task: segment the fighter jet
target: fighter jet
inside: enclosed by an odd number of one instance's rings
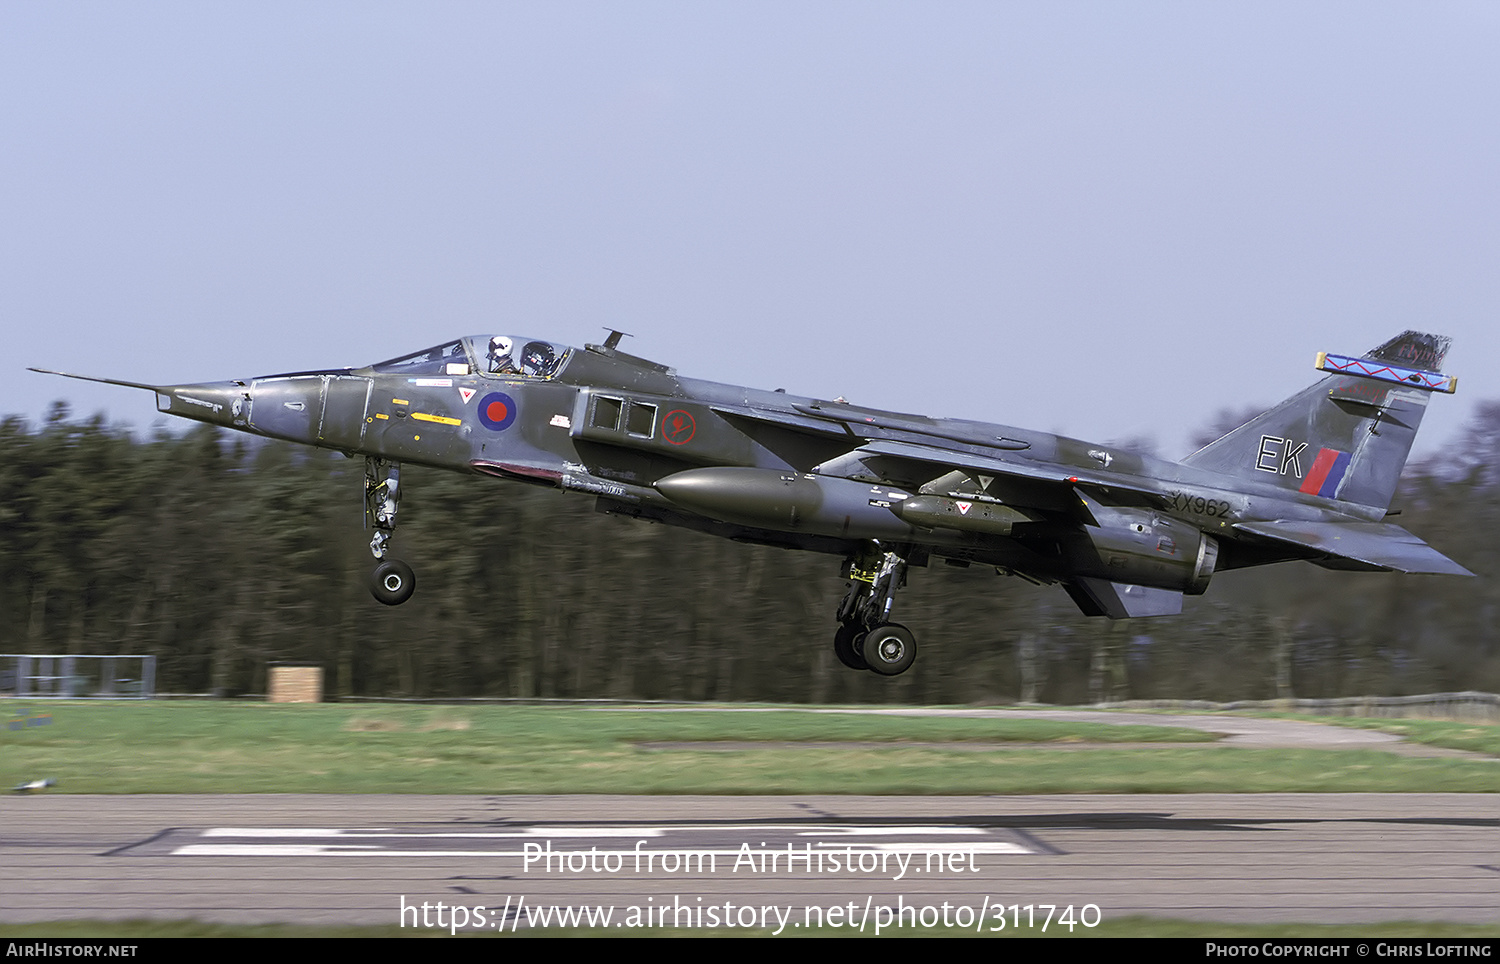
[[[1388,519],[1390,502],[1431,394],[1453,392],[1457,381],[1440,370],[1450,339],[1409,330],[1361,356],[1318,354],[1321,380],[1178,463],[1008,425],[913,415],[681,377],[671,368],[619,350],[622,332],[612,331],[602,344],[578,348],[520,335],[473,335],[362,368],[289,373],[203,384],[158,385],[39,371],[153,391],[159,411],[263,436],[331,449],[365,460],[364,501],[373,557],[372,594],[388,606],[407,601],[416,586],[412,568],[389,555],[401,497],[401,464],[414,463],[592,495],[600,512],[669,524],[744,542],[826,553],[842,559],[847,588],[837,608],[836,655],[846,666],[892,677],[913,665],[916,636],[890,617],[909,567],[925,567],[934,558],[959,566],[979,565],[1038,584],[1059,584],[1086,615],[1119,618],[1178,614],[1184,595],[1202,594],[1218,571],[1296,560],[1334,569],[1473,575]]]

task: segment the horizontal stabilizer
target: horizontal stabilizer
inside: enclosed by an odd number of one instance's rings
[[[1463,575],[1475,575],[1441,554],[1400,526],[1387,523],[1276,521],[1236,523],[1234,529],[1254,536],[1379,569],[1411,573]]]

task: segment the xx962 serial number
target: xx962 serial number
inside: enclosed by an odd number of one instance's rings
[[[1231,505],[1228,501],[1193,495],[1189,493],[1173,491],[1166,494],[1169,508],[1179,511],[1219,518],[1228,517],[1231,511]]]

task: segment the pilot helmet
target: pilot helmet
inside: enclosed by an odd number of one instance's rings
[[[527,344],[523,350],[521,363],[526,373],[545,376],[550,373],[550,369],[555,363],[555,354],[550,345],[544,342],[536,341]]]
[[[510,338],[505,336],[496,336],[491,339],[490,353],[492,357],[501,358],[508,356],[512,349],[512,342]]]

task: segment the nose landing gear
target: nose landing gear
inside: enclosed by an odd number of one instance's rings
[[[400,497],[400,464],[375,457],[367,457],[365,463],[365,514],[366,528],[375,528],[375,533],[370,544],[371,553],[379,561],[371,576],[370,589],[375,599],[385,605],[398,605],[409,599],[415,589],[415,576],[410,566],[398,560],[386,558],[387,544],[393,534]]]

